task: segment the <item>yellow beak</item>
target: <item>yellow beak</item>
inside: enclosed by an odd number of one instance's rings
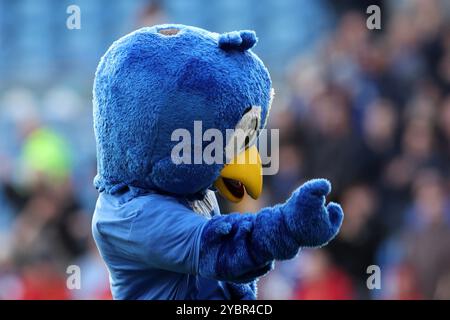
[[[220,177],[215,181],[214,185],[218,190],[220,194],[230,201],[234,202],[238,202],[243,199],[245,191],[254,199],[257,199],[260,195],[262,191],[262,168],[260,155],[255,145],[238,154],[230,163],[225,165],[220,174]]]

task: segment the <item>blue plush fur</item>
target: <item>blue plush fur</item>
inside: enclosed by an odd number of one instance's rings
[[[250,106],[261,106],[263,123],[269,109],[271,81],[267,70],[260,59],[248,49],[257,42],[254,32],[244,31],[229,36],[211,33],[201,29],[179,25],[163,25],[138,30],[114,42],[101,60],[97,70],[94,85],[94,125],[97,142],[98,172],[94,185],[101,191],[111,192],[125,185],[148,189],[156,189],[175,194],[194,194],[209,187],[217,178],[222,165],[175,165],[170,158],[171,150],[176,143],[171,141],[171,133],[178,128],[185,128],[193,132],[194,120],[202,120],[203,131],[213,127],[225,133],[225,129],[234,129],[244,113]],[[179,29],[176,35],[165,35],[159,30]]]
[[[171,141],[171,133],[178,128],[186,128],[192,132],[194,120],[202,120],[203,129],[216,128],[225,133],[225,129],[233,129],[250,106],[260,106],[262,111],[262,124],[266,123],[270,101],[271,82],[269,74],[263,63],[251,50],[257,40],[254,31],[243,31],[220,34],[182,25],[161,25],[153,27],[140,29],[114,42],[101,60],[96,73],[94,88],[94,125],[97,144],[98,172],[94,182],[99,191],[112,194],[126,186],[136,189],[168,194],[174,197],[190,197],[202,194],[218,177],[223,165],[174,164],[171,159],[171,151],[176,142]],[[309,181],[295,191],[285,203],[266,208],[255,214],[232,214],[214,217],[206,223],[201,236],[198,273],[202,277],[229,282],[234,297],[242,299],[253,299],[257,295],[254,280],[272,269],[274,260],[283,260],[293,258],[302,247],[322,247],[336,235],[342,223],[343,213],[339,205],[334,203],[326,204],[325,197],[332,188],[327,180],[319,179]]]

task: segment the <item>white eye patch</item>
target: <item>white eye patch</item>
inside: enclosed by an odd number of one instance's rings
[[[234,158],[235,156],[254,144],[256,141],[259,133],[261,121],[261,107],[257,106],[253,106],[250,110],[246,112],[236,126],[234,130],[232,130],[231,134],[227,134],[227,143],[225,148],[226,156],[228,161]]]

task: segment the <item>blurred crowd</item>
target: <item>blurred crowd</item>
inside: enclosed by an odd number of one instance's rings
[[[296,185],[309,178],[324,177],[332,180],[333,188],[331,199],[341,202],[346,215],[339,236],[324,249],[306,251],[296,260],[281,267],[263,281],[261,291],[264,298],[318,298],[339,299],[362,298],[399,299],[450,299],[450,198],[450,20],[443,4],[436,1],[406,1],[402,7],[391,9],[388,21],[384,20],[382,30],[375,32],[366,28],[366,16],[360,12],[348,11],[343,15],[336,28],[312,54],[299,57],[289,70],[286,81],[290,94],[281,111],[274,115],[270,126],[281,129],[280,172],[269,180],[268,202],[282,201]],[[379,265],[381,272],[381,290],[368,290],[367,280],[372,273],[366,270],[371,265]]]
[[[450,5],[444,1],[411,0],[383,6],[381,30],[368,30],[365,10],[337,6],[333,9],[338,18],[335,26],[322,36],[317,43],[287,64],[282,78],[274,81],[276,95],[268,126],[280,130],[280,168],[277,175],[265,177],[264,195],[259,202],[247,199],[236,206],[220,201],[224,211],[255,211],[264,206],[284,201],[295,188],[307,179],[322,177],[332,181],[333,189],[329,199],[340,202],[346,214],[340,235],[327,246],[319,250],[304,249],[293,261],[277,262],[275,270],[259,281],[259,298],[264,299],[450,299]],[[0,146],[0,299],[110,299],[108,274],[92,240],[90,222],[96,195],[91,181],[96,171],[89,104],[85,105],[70,92],[60,89],[48,93],[37,103],[24,88],[0,94],[0,133],[5,139]],[[80,290],[67,290],[68,265],[79,265],[82,273]],[[367,282],[372,264],[380,267],[381,289],[369,290]],[[159,7],[149,6],[142,20],[148,25],[165,19]],[[43,111],[65,121],[42,118]],[[89,88],[80,94],[89,98]]]

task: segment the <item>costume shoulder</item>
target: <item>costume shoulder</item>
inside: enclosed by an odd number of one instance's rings
[[[197,274],[200,239],[203,228],[208,219],[192,210],[181,201],[174,197],[153,193],[131,197],[127,195],[118,196],[102,193],[99,198],[97,205],[93,223],[93,230],[96,241],[100,246],[108,246],[123,258],[130,259],[147,268],[156,268],[177,272]]]

